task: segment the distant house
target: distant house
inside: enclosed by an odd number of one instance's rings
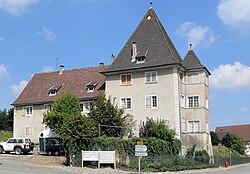
[[[250,155],[250,124],[245,124],[241,125],[225,126],[216,127],[215,133],[216,132],[219,138],[220,143],[221,142],[224,136],[228,133],[232,134],[237,135],[243,138],[247,144],[246,149],[246,154],[249,155]]]
[[[15,108],[14,129],[14,136],[26,136],[34,139],[38,139],[38,133],[44,129],[44,125],[42,123],[43,113],[49,110],[53,102],[61,92],[70,92],[76,95],[82,103],[81,107],[83,112],[88,112],[92,102],[100,94],[106,95],[106,97],[111,97],[120,108],[133,115],[134,119],[137,123],[133,130],[135,135],[138,136],[139,132],[147,117],[155,119],[163,119],[167,121],[171,129],[175,130],[176,136],[182,143],[182,153],[184,154],[186,149],[196,144],[197,150],[207,150],[209,154],[212,154],[212,148],[209,127],[210,123],[209,110],[209,77],[210,73],[206,67],[202,64],[192,49],[188,50],[186,56],[182,59],[152,7],[147,12],[116,58],[112,55],[112,65],[105,67],[96,67],[48,73],[43,73],[35,74],[21,94],[13,104]]]
[[[79,98],[81,111],[83,114],[89,112],[91,104],[96,100],[99,95],[104,95],[105,83],[105,78],[102,74],[98,73],[107,67],[100,65],[102,66],[68,70],[64,70],[64,66],[61,66],[60,71],[44,73],[38,73],[34,75],[22,92],[18,97],[12,104],[14,107],[14,137],[24,137],[32,139],[33,142],[38,142],[38,137],[40,132],[46,129],[46,125],[42,125],[43,117],[44,112],[50,112],[53,103],[58,97],[61,93],[65,93],[69,92],[75,95]]]

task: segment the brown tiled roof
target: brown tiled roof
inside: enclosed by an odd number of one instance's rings
[[[216,131],[216,133],[223,132],[228,132],[232,134],[237,135],[241,137],[246,141],[250,141],[250,124],[246,124],[242,125],[228,126],[226,126],[216,127],[215,133]]]
[[[58,96],[62,93],[66,93],[69,92],[75,95],[80,99],[86,99],[95,98],[104,93],[105,82],[105,78],[102,74],[98,73],[108,67],[106,66],[93,67],[77,69],[69,70],[64,70],[61,75],[57,70],[56,72],[40,73],[35,74],[21,93],[18,97],[11,105],[20,105],[35,104],[46,103],[55,101]],[[86,87],[87,89],[87,84],[92,83],[97,83],[94,92],[87,92]],[[59,89],[56,96],[49,96],[49,90],[53,88]]]

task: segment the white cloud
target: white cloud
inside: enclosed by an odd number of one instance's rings
[[[4,64],[0,64],[0,79],[6,76],[8,76],[8,72],[6,66]]]
[[[56,36],[54,32],[50,31],[51,30],[45,27],[43,27],[41,32],[37,32],[36,35],[41,36],[43,36],[47,41],[51,41],[54,42],[56,38]]]
[[[0,10],[3,10],[11,14],[12,15],[16,16],[21,14],[24,13],[29,6],[34,4],[39,0],[0,0]]]
[[[54,71],[54,68],[50,66],[46,66],[44,67],[43,68],[43,72],[50,72]]]
[[[190,22],[184,22],[176,29],[175,33],[179,35],[188,39],[188,43],[192,43],[193,47],[195,47],[199,45],[201,45],[205,47],[208,47],[215,42],[218,38],[218,36],[215,36],[211,28],[207,26],[200,26],[194,23]]]
[[[249,109],[245,107],[241,107],[240,110],[240,112],[247,112],[248,110]]]
[[[211,85],[211,87],[219,89],[237,89],[246,87],[250,87],[250,67],[239,62],[234,62],[234,64],[229,64],[221,65],[216,69],[211,72],[212,74],[210,81]]]
[[[24,89],[28,82],[25,80],[21,80],[23,81],[19,82],[19,84],[15,84],[11,86],[11,91],[12,89],[13,94],[18,95],[20,94],[23,89]]]
[[[220,0],[220,3],[217,8],[217,14],[220,19],[225,25],[229,26],[232,30],[240,32],[241,34],[245,34],[249,31],[250,27],[250,1],[248,0]]]

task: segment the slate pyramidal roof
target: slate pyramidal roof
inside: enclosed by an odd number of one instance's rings
[[[154,10],[150,8],[139,24],[112,64],[102,72],[104,75],[108,73],[112,73],[127,70],[138,69],[150,67],[154,67],[168,65],[180,65],[187,69],[187,70],[204,68],[210,75],[208,70],[202,65],[197,57],[191,49],[189,51],[183,61],[182,60],[174,45],[156,14]],[[138,54],[145,55],[145,62],[138,64],[134,62],[131,62],[132,50],[132,45],[135,41],[137,45]]]

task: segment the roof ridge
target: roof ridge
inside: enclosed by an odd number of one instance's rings
[[[106,65],[102,66],[93,66],[80,68],[68,69],[63,71],[71,71],[84,69],[97,68],[101,67],[100,68],[102,67],[103,68],[106,68],[110,65]],[[47,72],[43,72],[33,73],[36,74],[47,74],[52,73],[56,73],[60,70],[56,70],[56,71]]]
[[[175,58],[170,47],[168,41],[167,43],[167,39],[163,31],[163,28],[161,23],[157,15],[153,9],[152,7],[151,9],[155,16],[156,20],[157,23],[162,35],[163,35],[164,41],[165,41],[168,48],[172,57],[177,63],[182,63],[177,60]]]

